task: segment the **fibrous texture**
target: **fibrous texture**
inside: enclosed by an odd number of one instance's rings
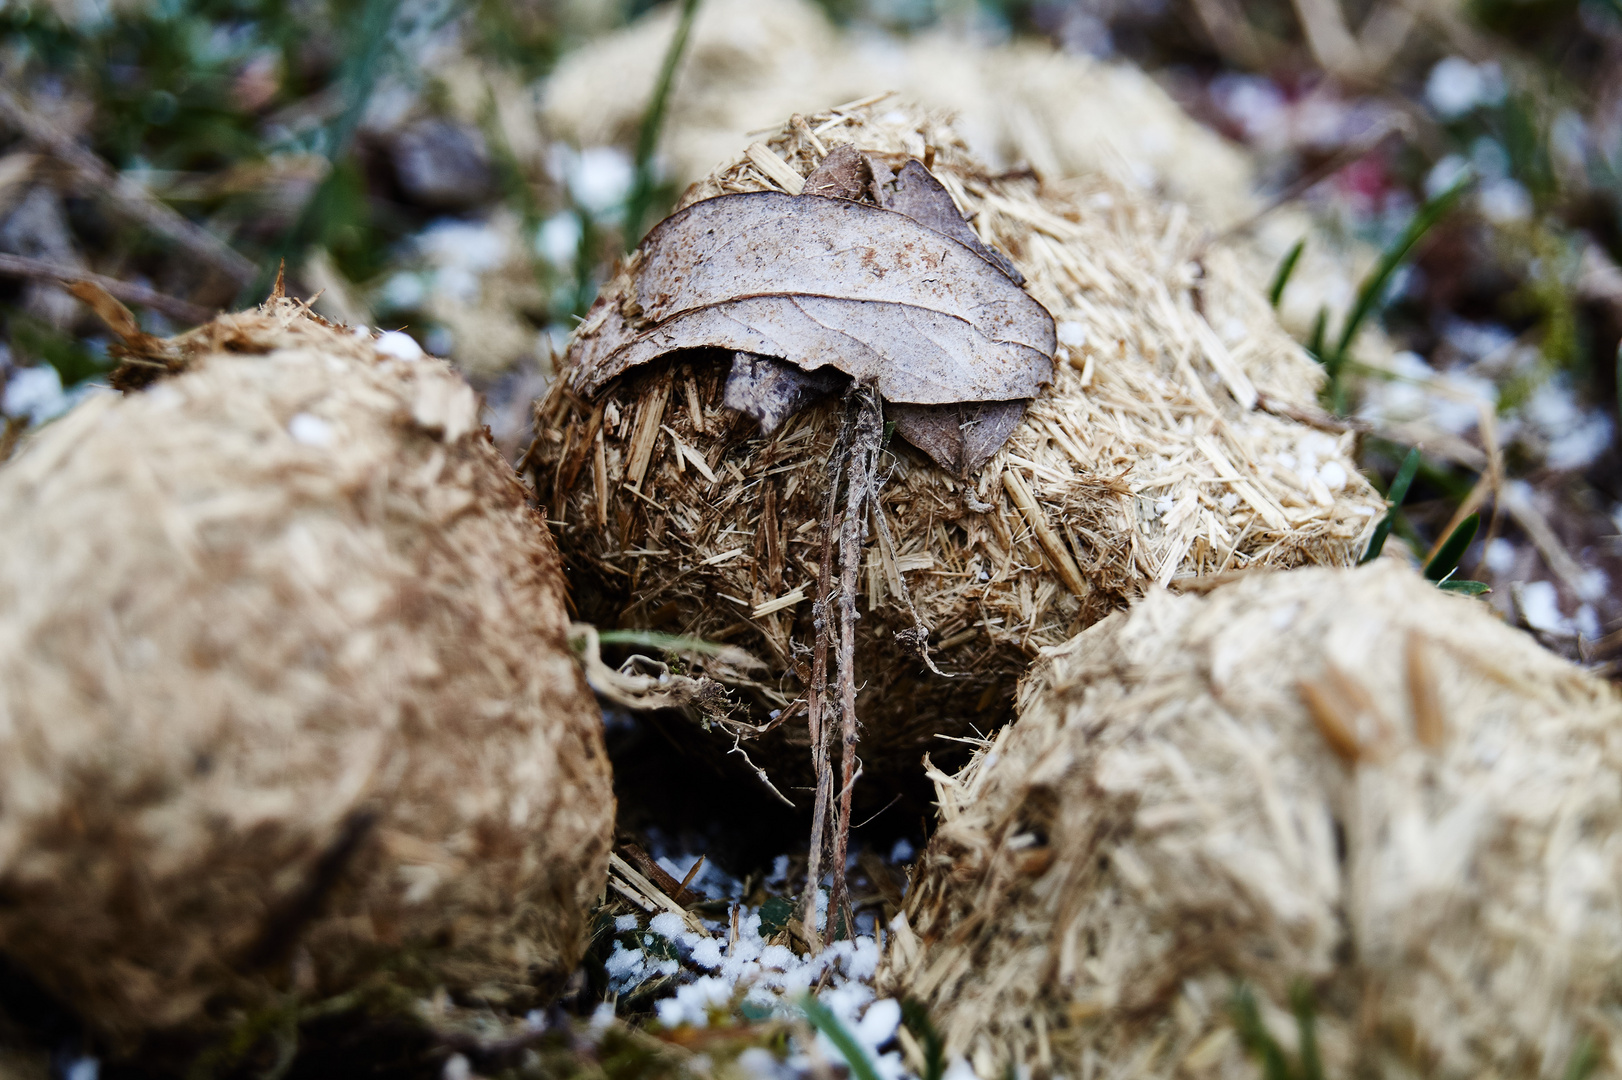
[[[986,1080],[1016,1062],[1064,1075],[1255,1076],[1234,1032],[1229,1007],[1240,981],[1250,985],[1279,1044],[1295,1052],[1292,986],[1314,996],[1325,1075],[1564,1076],[1586,1042],[1614,1070],[1622,993],[1622,707],[1616,691],[1498,621],[1484,604],[1444,593],[1403,565],[1385,559],[1356,570],[1311,569],[1251,576],[1202,596],[1156,592],[1046,655],[1020,689],[1019,718],[954,778],[939,774],[940,827],[920,861],[880,979],[927,1002],[952,1054],[965,1054]]]
[[[1047,186],[1027,174],[994,176],[977,166],[941,117],[887,108],[830,112],[795,122],[689,191],[685,201],[772,187],[759,154],[776,155],[782,170],[806,176],[839,145],[851,142],[871,154],[927,159],[986,244],[1008,256],[1026,278],[1026,288],[1059,322],[1060,349],[1053,384],[1037,397],[997,453],[966,482],[893,439],[882,468],[888,473],[866,544],[860,636],[862,759],[867,772],[912,772],[935,734],[959,735],[1004,722],[1015,681],[1038,648],[1059,643],[1146,589],[1245,567],[1349,564],[1360,551],[1381,502],[1352,464],[1349,440],[1254,408],[1259,394],[1310,409],[1320,372],[1276,324],[1258,288],[1179,206],[1154,202],[1104,180]],[[782,770],[804,767],[804,714],[794,712],[809,666],[794,650],[811,642],[826,482],[842,414],[837,400],[809,407],[763,438],[756,423],[722,407],[727,356],[680,354],[630,372],[587,400],[560,386],[540,405],[535,477],[577,581],[583,616],[599,623],[665,628],[733,642],[759,652],[775,677],[747,691],[783,722],[761,751]],[[898,594],[905,581],[947,679],[930,673],[893,635],[916,625]],[[618,304],[626,279],[606,285],[601,304]]]
[[[556,551],[515,476],[480,429],[474,393],[440,360],[393,360],[374,351],[370,335],[330,326],[279,298],[157,347],[184,370],[128,397],[97,396],[43,432],[0,472],[0,950],[112,1037],[209,1023],[285,990],[322,994],[350,986],[385,965],[400,982],[517,1003],[555,988],[580,957],[586,909],[604,885],[614,806],[596,706],[567,647],[563,587]]]

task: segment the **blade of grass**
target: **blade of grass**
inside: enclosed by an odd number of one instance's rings
[[[1302,1080],[1323,1080],[1323,1069],[1316,1039],[1315,1004],[1311,990],[1304,982],[1297,982],[1291,992],[1291,1006],[1297,1022],[1299,1042],[1300,1073]]]
[[[808,994],[801,1000],[800,1005],[809,1022],[832,1042],[846,1061],[855,1080],[879,1080],[877,1070],[869,1055],[852,1034],[831,1010]]]
[[[1585,1035],[1574,1050],[1563,1075],[1563,1080],[1586,1080],[1600,1063],[1602,1055],[1598,1046],[1592,1037]]]
[[[664,122],[675,74],[686,48],[700,0],[681,0],[681,7],[675,31],[665,54],[652,97],[642,120],[635,149],[633,186],[626,203],[625,234],[627,249],[633,249],[641,239],[644,221],[650,208],[655,188],[653,161]]]
[[[1242,1044],[1248,1052],[1261,1060],[1264,1080],[1294,1080],[1281,1048],[1262,1022],[1258,1005],[1250,988],[1242,983],[1235,992],[1230,1007],[1233,1023]]]
[[[1314,320],[1313,326],[1305,346],[1314,359],[1322,363],[1324,359],[1324,341],[1326,332],[1328,312],[1326,308],[1320,307]]]
[[[1334,349],[1334,355],[1343,357],[1364,322],[1374,309],[1392,275],[1412,249],[1449,210],[1474,179],[1466,174],[1446,190],[1423,204],[1402,234],[1384,250],[1376,264],[1362,284]]]
[[[1457,569],[1459,563],[1478,531],[1480,516],[1478,512],[1467,517],[1456,527],[1423,570],[1427,579],[1436,582],[1447,581]]]
[[[906,998],[902,1001],[903,1023],[917,1038],[924,1055],[924,1069],[920,1080],[941,1080],[946,1068],[944,1049],[944,1041],[935,1027],[925,1006],[914,998]]]
[[[1328,406],[1331,412],[1338,415],[1345,411],[1345,399],[1342,372],[1351,345],[1364,323],[1377,307],[1392,276],[1414,247],[1451,208],[1474,179],[1467,173],[1446,190],[1422,205],[1401,235],[1384,249],[1372,270],[1362,283],[1336,343],[1327,355],[1320,354],[1330,377]]]
[[[1365,554],[1359,561],[1359,565],[1367,563],[1378,557],[1395,523],[1398,512],[1419,467],[1421,455],[1417,447],[1408,452],[1387,493],[1387,498],[1391,505],[1386,515],[1376,527]]]
[[[1438,587],[1444,591],[1454,592],[1470,596],[1480,596],[1491,592],[1491,587],[1486,583],[1472,580],[1451,579],[1438,582]]]
[[[390,32],[401,0],[365,0],[339,67],[337,80],[344,96],[344,107],[326,126],[322,134],[322,149],[330,168],[306,200],[293,224],[287,228],[272,252],[262,262],[259,274],[238,293],[237,306],[258,303],[269,291],[276,268],[285,261],[296,260],[317,238],[314,234],[323,209],[335,191],[350,178],[341,167],[349,155],[352,143],[384,64],[394,51],[394,36]]]
[[[1279,306],[1281,298],[1304,250],[1305,238],[1302,238],[1291,248],[1279,265],[1268,291],[1269,303],[1276,310]]]
[[[663,650],[669,652],[695,652],[707,654],[720,653],[726,646],[699,638],[666,634],[654,631],[622,629],[598,631],[598,642],[603,645],[622,645]]]

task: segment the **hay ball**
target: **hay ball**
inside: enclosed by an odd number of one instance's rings
[[[146,341],[137,370],[185,369],[126,397],[97,396],[42,432],[0,472],[0,950],[116,1042],[148,1030],[203,1027],[289,990],[312,996],[348,988],[384,964],[403,985],[445,986],[478,1000],[519,1003],[556,988],[582,954],[585,911],[604,885],[614,806],[597,708],[568,649],[559,558],[523,487],[477,425],[476,395],[443,363],[323,322],[292,301],[279,299],[168,342]]]
[[[1354,562],[1381,503],[1352,462],[1350,436],[1317,429],[1277,413],[1311,414],[1320,371],[1278,326],[1257,287],[1181,206],[1156,203],[1106,180],[1045,185],[1029,174],[991,175],[973,161],[943,118],[886,104],[798,119],[691,190],[685,200],[774,187],[772,173],[806,176],[837,144],[929,163],[984,241],[1016,262],[1030,291],[1057,319],[1060,347],[1053,383],[1033,402],[1001,451],[969,478],[956,477],[896,438],[880,503],[889,530],[868,529],[858,650],[862,761],[868,774],[917,774],[921,749],[1004,722],[1016,680],[1040,649],[1060,643],[1155,584],[1174,586],[1231,570]],[[632,369],[589,399],[573,393],[566,374],[537,408],[541,437],[530,460],[576,584],[583,617],[598,623],[670,630],[738,644],[764,658],[771,671],[743,690],[761,724],[773,709],[785,721],[748,753],[794,785],[809,765],[803,712],[794,711],[805,680],[829,469],[842,414],[837,398],[806,408],[765,438],[754,422],[721,406],[728,358],[694,351]],[[931,674],[894,635],[915,625],[900,592],[903,583],[928,627],[935,661],[952,679]],[[628,288],[624,276],[608,285],[585,329]]]
[[[1060,1075],[1256,1076],[1231,1020],[1238,984],[1249,984],[1260,1020],[1289,1055],[1298,1053],[1292,994],[1301,985],[1316,1002],[1315,1034],[1327,1076],[1562,1076],[1587,1045],[1610,1074],[1622,1051],[1622,701],[1612,688],[1498,621],[1482,603],[1446,593],[1391,559],[1353,570],[1310,569],[1248,577],[1200,596],[1156,592],[1048,654],[1020,689],[1020,717],[953,779],[939,774],[940,826],[915,871],[904,919],[897,919],[880,981],[926,1002],[949,1047],[989,1080],[1012,1064]]]

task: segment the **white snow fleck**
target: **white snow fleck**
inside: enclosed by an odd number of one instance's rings
[[[1577,402],[1563,379],[1550,379],[1538,386],[1524,406],[1525,417],[1549,440],[1544,460],[1552,469],[1569,470],[1586,468],[1609,447],[1614,426],[1608,412],[1601,409],[1583,409]]]
[[[19,368],[13,371],[5,385],[3,399],[4,411],[11,416],[28,416],[32,424],[40,424],[65,412],[71,403],[64,391],[57,371],[47,363],[36,366]]]
[[[1579,607],[1573,619],[1576,631],[1585,638],[1591,640],[1599,638],[1603,635],[1602,625],[1597,612],[1591,604],[1585,603]]]
[[[1477,196],[1478,204],[1484,216],[1489,220],[1500,225],[1526,221],[1532,216],[1533,206],[1530,194],[1524,186],[1517,181],[1506,177],[1491,180],[1483,184]]]
[[[634,914],[626,914],[615,917],[615,928],[617,932],[631,931],[637,929],[639,922],[638,917]]]
[[[675,913],[666,911],[654,916],[649,921],[649,929],[670,941],[675,942],[686,930],[686,925],[683,919]]]
[[[553,171],[560,174],[574,200],[594,216],[604,216],[620,208],[630,191],[634,180],[634,168],[630,157],[622,149],[607,146],[591,147],[578,151],[558,144],[553,150]]]
[[[1427,79],[1424,95],[1434,111],[1445,120],[1457,120],[1480,105],[1497,103],[1503,100],[1505,89],[1501,72],[1496,63],[1473,64],[1462,57],[1450,56],[1438,62]]]
[[[1569,635],[1573,629],[1571,622],[1560,611],[1557,587],[1551,582],[1539,580],[1525,583],[1519,590],[1519,605],[1522,616],[1527,624],[1535,629],[1554,634]]]
[[[1343,465],[1336,461],[1328,461],[1318,468],[1318,478],[1329,491],[1336,491],[1344,488],[1349,479],[1348,473]]]
[[[564,212],[550,217],[540,225],[536,232],[535,245],[536,252],[557,268],[564,269],[573,267],[579,255],[579,245],[583,230],[579,217],[573,212]]]
[[[1444,156],[1432,168],[1425,178],[1424,188],[1427,198],[1435,198],[1453,187],[1470,172],[1470,163],[1464,156],[1456,153]]]
[[[294,440],[304,445],[319,448],[330,446],[333,440],[334,432],[330,423],[323,419],[307,412],[299,412],[290,418],[287,427],[289,433]]]
[[[425,355],[419,344],[409,335],[401,331],[388,331],[381,334],[374,343],[374,349],[381,355],[404,361],[413,361],[421,359]]]
[[[1086,327],[1080,322],[1066,320],[1058,323],[1056,328],[1057,340],[1063,345],[1074,348],[1085,345],[1087,338]]]
[[[1517,550],[1512,542],[1501,537],[1494,537],[1485,547],[1483,554],[1483,562],[1494,576],[1503,577],[1512,572],[1517,560]]]

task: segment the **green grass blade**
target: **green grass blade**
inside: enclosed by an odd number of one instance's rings
[[[725,649],[724,645],[699,638],[667,634],[654,631],[629,629],[603,630],[598,632],[598,642],[603,645],[622,645],[660,650],[668,652],[694,652],[706,654],[716,654]]]
[[[633,186],[626,203],[625,238],[628,249],[633,249],[641,239],[644,221],[650,208],[656,186],[653,171],[653,159],[663,127],[675,75],[687,45],[700,0],[682,0],[676,28],[665,54],[652,97],[642,120],[635,149]]]
[[[1269,302],[1274,309],[1278,308],[1283,293],[1291,277],[1304,250],[1305,237],[1292,247],[1281,262],[1268,291]]]
[[[824,1005],[808,994],[801,1000],[800,1005],[809,1022],[829,1039],[845,1059],[855,1080],[879,1080],[876,1067],[865,1050],[840,1020]]]
[[[1424,572],[1427,579],[1436,582],[1446,581],[1457,569],[1459,563],[1479,529],[1480,514],[1471,514],[1456,527],[1426,566]]]
[[[1421,456],[1417,447],[1408,453],[1388,490],[1387,497],[1391,505],[1386,515],[1376,527],[1365,554],[1359,561],[1359,565],[1367,563],[1378,557],[1383,550],[1383,546],[1395,523],[1397,515],[1419,467]]]
[[[1242,1044],[1248,1052],[1261,1060],[1264,1080],[1294,1080],[1281,1048],[1261,1020],[1259,1009],[1253,993],[1247,985],[1241,985],[1235,992],[1230,1008],[1234,1026]]]
[[[1321,1058],[1316,1040],[1315,1003],[1310,988],[1303,982],[1298,982],[1291,990],[1291,1006],[1297,1022],[1299,1045],[1300,1073],[1302,1080],[1324,1080]]]
[[[1324,359],[1324,342],[1326,331],[1328,313],[1326,308],[1320,307],[1315,318],[1312,329],[1305,347],[1314,359],[1322,363]]]
[[[919,1043],[924,1055],[924,1067],[921,1080],[941,1080],[946,1068],[943,1039],[934,1025],[925,1006],[915,998],[906,998],[902,1000],[903,1023],[913,1034]]]
[[[1600,1063],[1602,1057],[1599,1048],[1591,1037],[1585,1035],[1574,1050],[1563,1075],[1563,1080],[1586,1080]]]
[[[1382,252],[1375,266],[1360,287],[1352,309],[1347,318],[1332,355],[1337,360],[1343,360],[1354,338],[1382,296],[1391,277],[1412,249],[1449,210],[1474,179],[1466,174],[1445,191],[1423,204],[1402,234]]]
[[[1453,592],[1471,596],[1481,596],[1491,592],[1491,587],[1486,583],[1472,580],[1456,579],[1449,579],[1438,583],[1438,587],[1444,591]]]

